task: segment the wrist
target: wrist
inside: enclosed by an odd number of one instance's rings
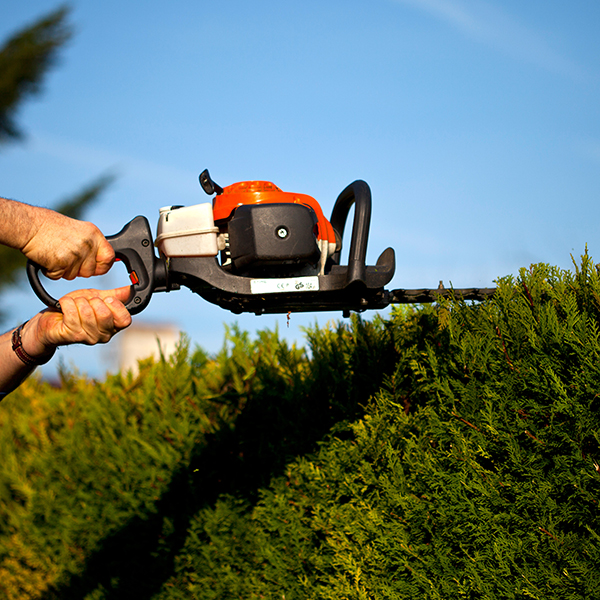
[[[13,331],[11,342],[13,350],[19,359],[24,363],[30,366],[42,365],[48,362],[53,356],[56,350],[56,346],[45,344],[38,339],[37,334],[37,316],[31,320],[24,323]]]

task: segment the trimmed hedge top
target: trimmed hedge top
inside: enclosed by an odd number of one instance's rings
[[[255,340],[233,327],[222,352],[214,358],[182,348],[173,360],[143,365],[139,379],[117,376],[98,383],[67,375],[60,391],[32,381],[6,400],[0,412],[0,521],[0,588],[6,598],[154,598],[417,599],[587,599],[600,597],[600,466],[600,276],[587,254],[571,273],[541,264],[499,281],[495,297],[475,305],[448,299],[433,307],[395,309],[389,317],[307,331],[308,352],[289,346],[274,332],[261,332]]]

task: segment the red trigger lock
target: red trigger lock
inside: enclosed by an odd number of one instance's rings
[[[139,278],[134,270],[130,274],[130,279],[132,284],[135,285],[139,283]]]

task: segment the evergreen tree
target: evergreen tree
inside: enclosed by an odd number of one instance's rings
[[[67,22],[68,11],[67,7],[62,7],[15,34],[6,42],[0,51],[0,145],[23,138],[23,134],[15,121],[15,115],[25,99],[41,92],[43,79],[50,68],[56,63],[59,49],[71,38],[72,31]]]
[[[72,28],[68,22],[69,11],[68,7],[61,7],[14,34],[0,47],[0,148],[8,143],[24,140],[24,133],[16,121],[16,115],[22,104],[31,97],[41,93],[44,79],[47,73],[58,62],[58,54],[72,36]],[[111,175],[103,175],[53,208],[59,212],[73,218],[81,218],[85,209],[94,202],[113,180]],[[24,271],[26,260],[18,251],[0,245],[0,293],[19,282]],[[0,322],[4,316],[0,311]]]

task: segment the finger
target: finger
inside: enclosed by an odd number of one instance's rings
[[[75,301],[80,298],[90,301],[95,298],[107,302],[110,298],[109,308],[117,322],[118,330],[125,328],[131,324],[131,318],[129,313],[124,304],[126,303],[130,295],[130,286],[126,286],[109,290],[86,289],[78,290],[69,293],[59,301],[62,307],[63,300],[66,299]]]
[[[70,281],[76,278],[78,275],[86,258],[86,254],[82,253],[80,249],[74,249],[67,256],[63,257],[62,264],[62,278]]]
[[[112,334],[112,314],[103,301],[98,298],[90,298],[79,297],[72,299],[76,306],[78,317],[78,324],[72,328],[65,342],[70,343],[80,343],[88,345],[92,345],[98,343],[104,343],[109,340]]]
[[[87,339],[88,343],[106,343],[117,333],[131,324],[131,316],[122,303],[116,299],[110,297],[103,301],[99,298],[93,298],[88,302],[94,313],[94,319],[91,318],[87,319],[87,315],[83,316],[82,324],[87,334]]]
[[[116,288],[112,290],[112,294],[110,296],[115,298],[124,304],[128,301],[131,295],[131,286],[123,286],[125,287]]]
[[[46,277],[53,280],[57,280],[62,278],[65,273],[65,269],[63,268],[56,268],[52,269],[48,269],[50,270],[43,269],[42,271]]]
[[[79,266],[77,276],[84,277],[88,277],[102,275],[108,272],[114,261],[115,254],[111,245],[107,242],[99,231],[98,232],[96,241],[98,245],[90,252],[86,254]]]
[[[106,343],[118,332],[131,324],[131,316],[121,301],[113,296],[109,296],[105,299],[101,298],[99,290],[79,290],[77,298],[70,294],[63,296],[60,300],[62,312],[48,310],[41,312],[38,337],[42,344],[58,346],[76,343],[91,345],[99,343]],[[116,292],[122,291],[118,288]]]
[[[37,336],[40,342],[47,346],[52,345],[56,346],[61,345],[64,337],[64,331],[66,331],[64,323],[65,312],[60,312],[50,309],[46,309],[40,313],[38,321],[38,329]],[[68,314],[71,307],[69,303],[69,298],[62,309]]]
[[[96,312],[92,305],[95,300],[82,297],[73,298],[76,305],[79,320],[78,327],[78,331],[75,335],[74,339],[70,340],[71,342],[87,344],[95,344],[98,340],[98,325]]]
[[[58,345],[62,345],[73,342],[78,340],[81,335],[81,320],[78,307],[74,299],[68,296],[65,296],[60,299],[61,309],[61,313],[56,313],[57,320],[56,325],[53,330],[53,337],[56,336],[52,341]]]
[[[126,286],[122,287],[109,290],[80,290],[80,292],[83,292],[86,297],[98,297],[104,299],[111,297],[117,299],[120,303],[125,303],[128,301],[131,294],[131,286]],[[77,292],[73,292],[72,294],[77,294]]]
[[[81,289],[70,292],[65,296],[74,299],[79,297],[88,299],[97,298],[105,299],[109,297],[115,298],[122,302],[127,300],[129,298],[130,290],[130,286],[127,286],[108,290],[100,290],[93,288]]]
[[[101,291],[96,289],[81,289],[79,290],[75,290],[65,295],[65,296],[74,300],[77,298],[84,298],[88,299],[101,297]],[[62,299],[59,301],[62,302]]]
[[[82,257],[78,257],[72,260],[67,268],[63,268],[62,270],[56,270],[57,273],[62,273],[59,278],[65,279],[70,281],[75,279],[78,275],[82,262]]]
[[[114,325],[117,331],[121,330],[129,326],[132,321],[131,315],[122,302],[117,299],[109,296],[105,301],[113,316]]]
[[[95,260],[96,262],[94,275],[101,275],[108,272],[115,260],[115,252],[109,242],[104,239],[99,245]]]
[[[128,312],[120,301],[114,298],[107,298],[105,301],[98,297],[88,299],[83,298],[75,300],[80,314],[82,327],[86,335],[84,343],[92,344],[108,342],[117,332],[126,327],[131,323],[131,317]]]
[[[114,320],[113,314],[110,308],[104,301],[99,298],[94,298],[89,301],[90,306],[93,311],[93,318],[90,318],[89,322],[83,324],[87,332],[91,343],[107,343],[117,331]]]
[[[79,265],[73,265],[73,269],[78,268],[76,276],[87,278],[96,275],[97,265],[96,259],[94,255],[90,254],[83,259]]]

